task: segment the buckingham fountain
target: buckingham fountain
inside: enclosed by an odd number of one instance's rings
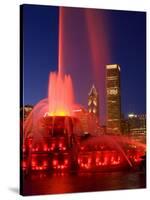
[[[145,145],[142,144],[123,136],[103,135],[100,133],[96,135],[91,133],[91,136],[83,140],[81,137],[82,130],[80,128],[81,123],[79,118],[74,114],[73,110],[75,105],[74,98],[74,93],[72,80],[70,75],[64,75],[59,68],[57,72],[51,72],[49,76],[48,97],[36,104],[24,123],[23,128],[23,138],[21,146],[21,170],[27,174],[34,171],[46,171],[50,173],[64,172],[76,172],[80,171],[87,172],[107,171],[122,170],[126,168],[134,168],[140,166],[142,159],[145,153]]]
[[[107,171],[122,170],[126,168],[134,168],[140,166],[141,162],[146,150],[145,145],[136,141],[123,136],[121,134],[118,136],[108,135],[104,135],[100,133],[95,134],[94,131],[96,123],[91,122],[92,118],[89,113],[87,116],[89,124],[93,124],[88,132],[92,135],[84,139],[81,137],[82,133],[80,118],[75,114],[74,109],[79,107],[75,101],[74,95],[73,82],[71,76],[64,73],[63,69],[64,63],[64,46],[65,42],[63,39],[65,27],[64,23],[65,21],[65,8],[60,8],[59,19],[59,29],[58,42],[59,46],[58,51],[58,72],[51,72],[49,76],[48,91],[48,97],[42,100],[36,104],[31,112],[25,120],[23,126],[21,144],[21,171],[26,174],[33,172],[45,171],[51,173],[59,172],[63,171],[68,172],[89,171],[93,172],[100,171]]]

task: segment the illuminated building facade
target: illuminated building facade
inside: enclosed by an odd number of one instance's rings
[[[111,65],[106,65],[106,91],[107,89],[106,97],[106,101],[107,119],[107,133],[110,134],[120,134],[121,132],[121,103],[120,84],[120,66],[117,64],[109,64]]]
[[[26,105],[20,109],[21,117],[24,121],[28,116],[32,110],[33,108],[33,106],[31,105]]]
[[[121,133],[124,135],[129,135],[129,127],[128,118],[127,120],[123,114],[121,116]]]
[[[87,113],[86,109],[82,108],[78,108],[80,109],[73,110],[75,117],[77,117],[80,121],[80,127],[82,131],[82,133],[86,133],[89,132],[88,123],[88,111]]]
[[[146,116],[145,114],[139,115],[133,113],[129,113],[131,114],[128,114],[128,121],[130,134],[135,135],[145,135],[146,133]]]
[[[73,110],[74,114],[74,116],[78,118],[80,122],[79,125],[80,123],[80,129],[82,134],[86,134],[88,133],[92,134],[96,134],[100,133],[100,129],[101,131],[97,116],[93,113],[89,113],[88,110],[84,109],[86,108],[81,108],[79,109]]]
[[[95,115],[99,120],[99,96],[97,91],[94,85],[93,85],[88,95],[88,112]]]

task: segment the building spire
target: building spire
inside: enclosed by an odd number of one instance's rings
[[[89,93],[88,94],[88,109],[89,113],[93,113],[94,114],[99,118],[99,97],[98,93],[94,84],[93,84],[91,88]]]
[[[92,93],[96,95],[98,95],[98,93],[94,84],[93,84],[89,93],[88,94],[89,96],[93,94]]]

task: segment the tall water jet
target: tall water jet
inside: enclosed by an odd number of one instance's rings
[[[45,116],[58,116],[72,116],[73,114],[74,98],[74,94],[72,80],[70,75],[66,74],[64,74],[63,69],[63,52],[64,40],[62,39],[63,29],[63,13],[64,13],[62,8],[60,8],[59,11],[59,27],[58,46],[59,44],[58,51],[58,72],[50,72],[49,76],[48,89],[48,96],[47,98],[42,100],[35,105],[33,110],[28,117],[24,123],[24,140],[30,136],[34,139],[41,138],[37,136],[42,136],[43,134],[43,125],[41,121],[41,119]]]
[[[70,75],[68,75],[64,74],[63,69],[63,50],[64,42],[62,38],[63,30],[63,20],[62,22],[63,16],[63,10],[60,6],[59,13],[59,34],[58,41],[59,39],[58,46],[59,44],[58,51],[58,73],[54,72],[51,72],[49,76],[48,96],[48,115],[51,116],[70,116],[73,114],[72,109],[72,107],[74,103],[74,96],[72,80]]]
[[[60,74],[63,74],[64,70],[63,72],[63,56],[64,58],[63,54],[63,50],[62,52],[64,44],[63,35],[64,30],[63,21],[63,14],[64,16],[63,8],[60,7],[59,10],[59,30],[58,43],[59,47],[58,48],[58,70]]]
[[[60,7],[59,10],[59,63],[60,71],[70,74],[74,82],[74,88],[75,94],[78,93],[77,100],[80,104],[85,105],[87,100],[85,96],[80,94],[84,91],[86,95],[89,90],[91,84],[95,83],[101,95],[101,104],[100,117],[103,124],[105,121],[105,87],[104,83],[105,71],[105,65],[110,62],[110,46],[108,38],[109,38],[109,30],[108,26],[109,22],[107,18],[107,14],[105,10],[101,10],[77,8],[70,8]],[[78,80],[82,80],[82,85]]]

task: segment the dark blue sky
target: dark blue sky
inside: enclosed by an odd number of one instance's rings
[[[112,11],[105,11],[105,13],[109,27],[109,35],[108,40],[111,54],[109,63],[117,63],[121,65],[121,82],[122,104],[122,111],[125,115],[129,112],[144,113],[146,112],[146,14],[142,12],[113,11]],[[23,12],[23,36],[24,78],[24,104],[36,104],[38,101],[47,96],[48,79],[49,71],[57,71],[58,60],[58,17],[59,11],[58,7],[28,5],[24,5]],[[84,93],[76,94],[76,98],[82,101],[77,103],[85,103],[82,99],[82,95],[88,95]]]
[[[111,59],[113,63],[118,62],[121,66],[121,71],[122,105],[122,109],[124,113],[132,112],[142,113],[146,113],[146,14],[142,12],[129,12],[123,11],[125,12],[111,12],[109,15],[111,23],[112,31],[111,33],[112,37],[111,41],[112,47],[112,51],[111,49],[112,54]]]

